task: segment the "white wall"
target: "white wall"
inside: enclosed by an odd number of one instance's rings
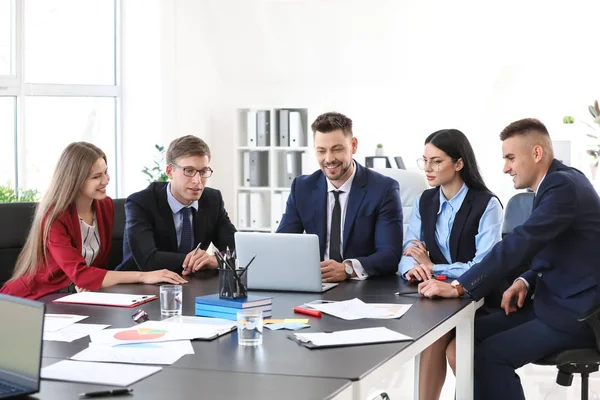
[[[235,107],[284,106],[308,107],[313,117],[322,112],[336,110],[352,117],[359,142],[359,160],[373,153],[377,143],[383,143],[386,154],[403,156],[408,167],[413,168],[415,159],[422,154],[422,142],[429,133],[442,128],[458,128],[467,134],[475,149],[485,181],[504,201],[514,192],[509,177],[503,177],[499,133],[508,123],[523,117],[537,117],[546,123],[555,138],[569,137],[571,131],[585,132],[585,126],[564,128],[561,124],[563,114],[587,118],[587,105],[600,96],[600,56],[597,48],[600,1],[513,1],[491,2],[470,1],[330,0],[162,0],[161,8],[169,7],[173,31],[162,35],[161,46],[167,47],[172,39],[173,50],[161,55],[161,64],[172,65],[173,76],[163,75],[163,86],[173,83],[172,98],[167,101],[174,111],[158,110],[174,118],[168,125],[162,124],[162,139],[193,133],[206,139],[212,148],[215,173],[210,184],[222,190],[228,207],[232,212],[234,183],[230,166],[233,153]],[[125,132],[125,137],[132,133],[139,140],[139,132]]]

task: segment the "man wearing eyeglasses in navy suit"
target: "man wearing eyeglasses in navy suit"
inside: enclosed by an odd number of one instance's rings
[[[153,182],[147,188],[128,197],[125,204],[126,222],[123,245],[123,261],[116,270],[136,270],[149,271],[166,268],[186,275],[204,269],[214,269],[218,267],[216,257],[205,252],[211,242],[220,250],[233,249],[235,228],[228,217],[220,191],[206,186],[207,180],[214,171],[209,167],[211,155],[209,146],[201,139],[191,134],[174,140],[169,146],[166,153],[166,171],[170,182]]]

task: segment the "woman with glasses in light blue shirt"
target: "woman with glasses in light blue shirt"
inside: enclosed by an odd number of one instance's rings
[[[417,160],[419,167],[425,171],[429,185],[435,188],[424,191],[415,201],[403,248],[403,256],[399,264],[399,271],[405,279],[420,281],[438,278],[450,281],[459,277],[473,265],[481,261],[497,242],[501,240],[502,206],[499,200],[486,186],[479,172],[473,149],[465,135],[457,129],[445,129],[432,133],[425,141],[424,156]],[[454,332],[449,332],[421,353],[419,391],[421,400],[438,399],[446,376],[446,356],[453,370],[455,366],[455,349]]]

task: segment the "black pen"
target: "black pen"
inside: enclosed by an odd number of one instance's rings
[[[104,391],[100,391],[83,393],[79,394],[80,399],[81,398],[94,398],[101,397],[116,396],[130,394],[134,391],[130,388],[125,388],[123,389],[117,389]]]
[[[254,255],[250,261],[248,263],[241,273],[240,275],[240,279],[243,276],[256,257],[256,255]]]

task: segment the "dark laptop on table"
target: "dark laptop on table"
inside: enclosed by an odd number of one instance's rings
[[[39,392],[45,304],[43,303],[0,294],[0,315],[2,319],[0,326],[0,400]]]

